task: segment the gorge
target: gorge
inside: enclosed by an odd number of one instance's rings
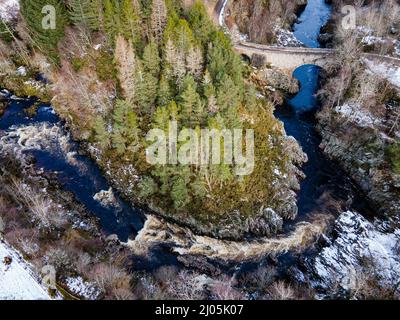
[[[316,114],[322,106],[316,95],[320,85],[320,67],[306,64],[295,69],[293,75],[300,83],[300,91],[275,108],[274,115],[282,127],[271,133],[284,132],[281,142],[290,161],[270,172],[275,176],[268,186],[278,184],[268,204],[257,207],[255,216],[232,215],[216,222],[208,215],[199,219],[178,211],[179,216],[163,212],[162,202],[135,201],[137,192],[131,181],[140,181],[139,174],[133,164],[118,167],[114,160],[124,161],[124,154],[107,158],[114,150],[101,151],[97,144],[86,138],[83,128],[77,143],[74,122],[78,121],[62,114],[63,110],[32,98],[20,98],[5,90],[1,90],[2,103],[7,106],[0,120],[0,156],[10,168],[2,168],[5,175],[8,169],[18,171],[16,175],[32,174],[35,181],[45,177],[51,190],[59,189],[71,195],[67,200],[77,211],[86,213],[84,220],[77,220],[73,228],[90,230],[97,235],[103,232],[113,257],[113,250],[129,251],[129,270],[137,273],[138,291],[156,294],[158,271],[171,272],[184,283],[190,282],[196,293],[175,289],[193,297],[202,297],[199,291],[213,290],[225,282],[232,286],[229,298],[258,298],[265,294],[268,298],[276,284],[267,283],[268,293],[251,289],[242,294],[243,277],[256,270],[263,270],[263,280],[269,278],[267,270],[274,269],[272,278],[281,283],[294,283],[299,287],[308,289],[311,298],[330,298],[331,291],[335,286],[349,289],[348,269],[356,268],[361,257],[366,257],[370,248],[378,257],[384,279],[388,284],[400,268],[399,260],[396,254],[399,231],[389,223],[372,221],[375,215],[365,195],[337,161],[328,159],[321,149],[321,135],[317,131]],[[292,29],[298,41],[309,48],[320,48],[318,37],[321,29],[330,18],[332,7],[323,0],[309,0]],[[230,1],[221,1],[219,21],[224,22],[224,13]],[[117,126],[119,118],[132,119],[121,111],[108,126]],[[96,217],[93,228],[86,215]],[[84,68],[77,59],[75,69]],[[189,79],[185,84],[189,87],[194,84]],[[172,287],[173,278],[165,282]],[[277,120],[266,118],[274,124]],[[348,249],[350,243],[356,250]],[[375,250],[380,245],[384,251]],[[274,201],[280,205],[271,207]],[[40,190],[46,193],[46,186]],[[44,81],[41,76],[37,83]],[[111,130],[104,125],[106,132]],[[13,157],[18,164],[12,163]]]

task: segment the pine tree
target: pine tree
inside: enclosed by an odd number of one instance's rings
[[[204,74],[202,83],[203,89],[203,93],[204,95],[207,99],[208,108],[207,108],[209,113],[213,114],[218,112],[219,110],[217,103],[216,96],[216,91],[214,85],[213,85],[210,73],[209,73],[207,69]]]
[[[64,29],[67,24],[67,11],[62,1],[58,0],[20,0],[20,11],[27,25],[32,37],[35,46],[49,57],[53,62],[58,63],[59,61],[57,44],[64,37]],[[52,28],[52,17],[41,11],[47,7],[50,8],[55,8],[55,29]],[[50,21],[50,26],[45,24]],[[48,27],[43,28],[43,23]]]
[[[185,56],[183,50],[178,50],[173,43],[171,39],[168,39],[165,48],[165,61],[166,65],[164,67],[168,76],[169,80],[174,81],[177,87],[180,87],[184,78],[186,74],[186,61]]]
[[[199,80],[202,74],[203,70],[203,58],[201,50],[197,47],[191,47],[186,58],[186,63],[187,73],[192,75],[196,80]]]
[[[86,14],[88,9],[88,5],[90,2],[90,0],[71,0],[69,3],[70,12],[69,13],[70,19],[75,25],[82,24],[87,25],[87,23]]]
[[[138,4],[134,5],[135,2],[131,0],[104,0],[104,28],[109,38],[110,42],[114,42],[116,38],[121,33],[127,40],[131,40],[135,46],[139,44],[141,39],[141,25],[139,8]]]
[[[103,0],[91,0],[90,2],[89,9],[87,14],[88,24],[89,28],[94,31],[98,31],[101,30],[104,22],[103,9]]]
[[[173,200],[175,209],[179,209],[185,206],[185,205],[189,200],[189,198],[188,189],[184,179],[182,177],[179,177],[175,178],[172,184],[172,188],[170,193],[172,200]]]
[[[110,145],[110,136],[106,128],[106,124],[104,120],[100,115],[96,119],[93,127],[94,137],[95,142],[97,142],[100,147],[100,148],[105,149],[109,147]]]
[[[134,2],[131,0],[123,0],[120,8],[121,22],[121,30],[119,30],[127,39],[131,39],[133,43],[137,45],[139,43],[141,35],[140,18],[139,5],[134,6]]]
[[[225,53],[223,49],[218,44],[214,43],[210,43],[208,48],[207,57],[207,68],[210,74],[213,81],[216,85],[220,83],[223,77],[227,70],[227,62]]]
[[[170,116],[168,108],[164,107],[158,107],[155,111],[152,116],[152,127],[158,129],[160,129],[166,131],[167,129],[168,122],[170,121]]]
[[[196,90],[196,84],[194,80],[190,75],[185,80],[184,88],[179,98],[179,103],[181,110],[182,120],[184,120],[187,125],[192,126],[197,124],[201,121],[203,114],[203,109],[204,107],[201,100],[200,96]]]
[[[158,79],[148,72],[145,73],[143,63],[144,62],[138,61],[136,70],[135,85],[135,102],[139,109],[140,114],[150,114],[153,112],[157,96],[158,86]]]
[[[136,65],[136,60],[133,47],[131,41],[127,41],[122,35],[119,35],[116,40],[115,57],[116,64],[118,72],[118,78],[120,82],[121,87],[124,98],[130,102],[134,101],[135,94],[135,90],[136,72],[135,73]]]
[[[188,51],[188,50],[195,45],[195,39],[192,31],[187,21],[183,19],[180,19],[174,30],[174,39],[178,50],[182,50],[186,55]]]
[[[172,99],[172,94],[170,85],[168,81],[165,76],[162,75],[160,80],[157,98],[157,105],[160,106],[166,106]]]
[[[108,36],[110,41],[111,41],[112,43],[117,35],[118,26],[115,22],[115,18],[117,14],[114,7],[113,0],[104,0],[104,29]]]
[[[204,46],[209,40],[210,33],[214,30],[213,25],[202,2],[197,0],[191,8],[189,14],[189,21],[191,28],[193,31],[197,40]]]
[[[150,18],[152,11],[152,6],[153,0],[139,0],[140,6],[140,10],[142,14],[143,18],[147,20],[149,18]]]
[[[238,106],[240,97],[239,96],[238,88],[232,80],[228,75],[224,74],[223,78],[221,80],[221,84],[219,88],[218,87],[217,102],[218,106],[220,106],[221,110],[222,111],[226,110],[230,108],[235,108]]]
[[[138,149],[139,145],[139,128],[138,123],[137,116],[134,111],[132,104],[127,101],[123,100],[117,100],[115,108],[113,114],[113,122],[114,120],[113,129],[112,142],[114,147],[119,155],[124,155],[127,151],[134,152]]]
[[[100,26],[100,23],[102,19],[102,5],[101,0],[71,0],[69,4],[70,10],[70,18],[73,23],[77,25],[83,25],[89,29],[95,31],[99,30]]]
[[[143,56],[144,72],[148,72],[152,75],[157,78],[159,77],[160,69],[160,59],[159,55],[158,46],[155,42],[151,41],[145,48],[144,51]]]
[[[152,8],[151,21],[151,28],[153,36],[158,43],[160,43],[163,37],[164,30],[166,26],[167,22],[167,8],[165,2],[165,0],[153,0]]]
[[[166,131],[168,130],[169,126],[168,126],[170,121],[175,121],[179,122],[180,119],[178,113],[179,113],[178,108],[178,107],[175,102],[176,101],[171,101],[168,105],[167,107],[158,107],[155,111],[152,116],[152,127]]]

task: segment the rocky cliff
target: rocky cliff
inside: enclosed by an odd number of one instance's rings
[[[309,268],[312,275],[312,285],[327,293],[320,298],[328,297],[334,292],[335,296],[339,295],[343,298],[357,299],[398,298],[399,293],[398,286],[398,274],[400,270],[399,250],[400,238],[400,231],[390,223],[381,221],[370,222],[358,213],[350,212],[345,212],[336,220],[333,232],[336,236],[333,241],[329,241],[313,261]]]
[[[331,158],[339,162],[366,194],[378,213],[389,216],[400,215],[400,176],[396,166],[398,155],[396,147],[400,136],[398,117],[400,105],[397,97],[382,104],[373,104],[372,108],[366,103],[357,103],[353,97],[348,97],[347,102],[335,107],[325,105],[317,115],[317,128],[322,137],[321,149]]]

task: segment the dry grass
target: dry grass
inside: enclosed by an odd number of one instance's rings
[[[31,216],[37,223],[40,228],[60,228],[66,225],[68,221],[63,210],[56,205],[55,205],[53,201],[38,190],[31,187],[21,181],[16,179],[11,179],[11,185],[7,188],[10,188],[10,193],[18,203],[27,207]]]

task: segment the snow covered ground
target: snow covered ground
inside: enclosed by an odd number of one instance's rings
[[[66,279],[66,284],[70,292],[80,297],[82,297],[87,300],[95,300],[99,298],[101,293],[99,289],[95,287],[92,283],[86,282],[82,277],[78,277],[74,278],[70,277]]]
[[[360,126],[365,127],[370,127],[381,123],[381,121],[375,117],[367,110],[357,103],[350,103],[350,102],[343,105],[335,107],[335,110],[337,113],[343,116],[347,119],[355,123]]]
[[[0,0],[0,18],[5,19],[3,20],[8,20],[15,16],[15,13],[18,12],[19,8],[19,1],[17,0]]]
[[[274,31],[275,31],[276,38],[276,42],[277,43],[272,46],[285,47],[303,47],[305,46],[302,42],[297,39],[293,32],[279,27],[276,27]]]
[[[359,272],[364,268],[364,271],[374,272],[381,286],[391,286],[398,282],[400,271],[400,258],[399,254],[400,230],[387,230],[387,226],[382,221],[370,222],[358,213],[350,212],[345,212],[338,219],[335,224],[335,230],[338,236],[336,240],[327,247],[322,250],[315,260],[314,271],[318,279],[315,285],[324,288],[331,289],[338,285],[346,290],[353,288],[357,285]],[[373,267],[369,266],[365,261],[369,261]]]
[[[400,66],[390,65],[386,63],[380,63],[372,62],[371,60],[365,59],[365,62],[369,70],[380,77],[385,78],[392,84],[397,87],[400,88]]]
[[[50,298],[45,288],[40,285],[35,278],[28,264],[11,248],[6,244],[0,241],[0,300],[48,300]],[[10,265],[6,265],[3,260],[7,257],[11,257],[12,261]]]

